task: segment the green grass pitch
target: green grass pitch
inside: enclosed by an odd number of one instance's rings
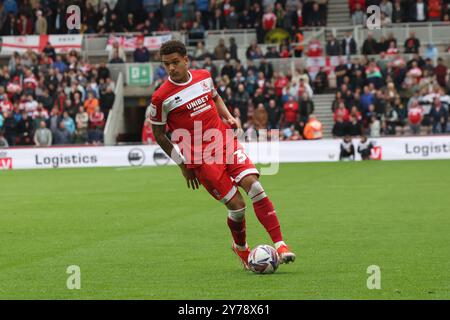
[[[286,241],[298,255],[295,264],[282,265],[274,275],[260,275],[244,272],[230,248],[231,238],[226,222],[226,209],[202,189],[194,191],[187,188],[178,168],[172,167],[32,170],[0,172],[0,299],[297,299],[450,299],[450,161],[437,161],[408,161],[296,164],[282,164],[278,175],[261,177],[262,183],[275,205]],[[247,203],[247,233],[250,246],[271,242],[267,234],[254,215],[251,204]],[[68,290],[66,268],[77,264],[81,270],[81,290]],[[366,268],[377,264],[381,270],[381,290],[369,290],[366,285],[369,275]]]

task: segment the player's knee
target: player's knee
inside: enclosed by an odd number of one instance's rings
[[[260,180],[255,180],[251,185],[247,193],[253,203],[258,201],[266,197],[267,196],[265,192],[263,187],[259,181]]]
[[[240,192],[237,192],[236,194],[226,205],[229,210],[239,210],[243,208],[245,209],[246,204]]]
[[[255,182],[259,182],[258,175],[254,174],[250,174],[250,175],[244,177],[239,183],[239,184],[247,193],[249,192],[251,187]]]

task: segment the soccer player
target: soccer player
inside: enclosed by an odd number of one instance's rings
[[[155,139],[161,147],[179,166],[189,188],[198,189],[200,184],[215,198],[228,208],[228,223],[233,239],[232,248],[238,256],[246,269],[248,269],[247,261],[250,251],[246,241],[245,204],[243,197],[237,187],[242,188],[252,200],[256,216],[271,237],[282,263],[287,263],[295,261],[295,255],[284,242],[275,210],[259,181],[259,172],[245,153],[233,133],[233,129],[240,129],[237,121],[230,113],[215,88],[210,73],[206,70],[189,70],[189,61],[185,45],[177,40],[164,42],[160,49],[161,62],[170,77],[152,94],[151,105],[147,108],[146,117],[151,121]],[[215,142],[222,142],[221,146],[215,154],[215,158],[223,161],[209,161],[211,157],[203,157],[198,161],[198,154],[204,154]],[[217,132],[221,135],[207,138],[209,132]],[[166,136],[166,124],[171,134],[171,140]]]

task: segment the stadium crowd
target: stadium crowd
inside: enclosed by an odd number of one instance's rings
[[[85,143],[96,144],[103,143],[103,130],[109,112],[114,102],[114,91],[115,85],[110,76],[110,71],[105,64],[91,65],[83,61],[77,52],[72,51],[67,54],[57,54],[49,43],[40,55],[29,50],[22,55],[16,53],[11,56],[8,65],[1,66],[0,75],[0,136],[4,138],[9,146],[24,145],[49,146],[59,144]]]
[[[407,56],[383,46],[369,34],[362,47],[362,51],[371,43],[376,50],[370,54],[379,54],[378,60],[368,57],[347,59],[346,56],[339,56],[339,63],[334,70],[336,85],[335,98],[330,108],[335,122],[332,132],[334,137],[366,135],[372,137],[388,135],[446,133],[449,114],[450,96],[450,80],[444,60],[436,54],[420,53],[421,43],[412,32],[401,48],[403,53],[411,53],[412,59],[405,60]],[[255,42],[247,49],[247,64],[242,63],[235,55],[233,40],[228,47],[223,41],[215,49],[213,54],[209,52],[200,44],[191,56],[191,68],[205,68],[210,71],[220,94],[234,115],[239,118],[244,129],[257,132],[262,129],[280,129],[282,140],[310,139],[315,137],[305,130],[310,118],[315,122],[313,96],[318,93],[331,92],[329,84],[329,72],[322,67],[314,77],[309,74],[307,69],[300,67],[293,73],[276,72],[271,60],[276,50],[269,49],[264,55]],[[328,55],[340,55],[348,50],[346,38],[336,42],[338,47],[334,49],[327,42],[326,51]],[[162,66],[156,70],[155,78],[161,83],[167,77]],[[220,69],[213,62],[217,54],[223,55],[224,63]],[[254,54],[259,52],[257,65],[253,60]],[[398,42],[391,34],[388,39],[394,43]]]
[[[65,10],[68,5],[78,5],[82,13],[81,33],[101,33],[138,32],[149,34],[153,32],[173,30],[196,33],[211,30],[253,28],[259,30],[262,35],[267,31],[276,27],[290,29],[294,26],[298,27],[307,26],[326,26],[327,6],[328,0],[286,0],[282,1],[268,0],[251,1],[221,0],[216,1],[200,0],[89,0],[48,0],[44,1],[30,0],[5,0],[0,5],[0,30],[3,35],[50,34],[62,34],[68,32],[65,21]]]
[[[376,5],[380,7],[381,11],[381,24],[385,25],[393,23],[418,22],[437,21],[444,21],[449,22],[450,6],[450,0],[348,0],[351,17],[354,25],[364,24],[366,20],[366,8],[372,5]]]
[[[322,67],[316,74],[309,74],[306,68],[300,67],[293,73],[276,72],[270,60],[306,56],[338,56],[340,61],[333,72],[337,85],[336,96],[331,108],[335,122],[333,129],[333,136],[356,135],[377,136],[410,133],[440,133],[448,131],[449,85],[447,68],[434,44],[423,45],[412,31],[405,43],[399,43],[393,34],[376,39],[369,33],[363,43],[357,43],[350,32],[340,40],[329,34],[325,46],[302,44],[302,27],[326,25],[328,0],[302,1],[285,0],[239,1],[228,0],[218,1],[193,0],[189,1],[155,1],[88,0],[69,2],[81,6],[82,16],[82,33],[94,33],[137,32],[145,35],[157,31],[177,30],[199,35],[191,54],[191,67],[210,69],[218,90],[233,114],[239,119],[245,129],[258,135],[262,129],[281,129],[280,138],[285,140],[316,139],[322,136],[322,126],[314,115],[313,95],[330,92],[330,71]],[[44,144],[52,138],[52,143],[101,143],[101,129],[114,100],[113,85],[105,65],[91,66],[83,61],[73,51],[67,55],[56,55],[50,46],[39,54],[28,52],[23,56],[13,55],[8,66],[3,66],[0,77],[0,105],[4,114],[0,117],[0,127],[9,144]],[[15,35],[58,33],[66,33],[63,12],[69,1],[4,0],[0,5],[0,29],[2,34]],[[394,0],[349,0],[351,19],[359,25],[356,15],[373,3],[380,6],[385,23],[448,20],[450,0]],[[237,44],[232,37],[228,43],[221,39],[211,53],[203,40],[205,30],[230,29],[254,28],[258,38],[246,49],[245,62],[239,61]],[[269,33],[276,27],[290,33],[290,39],[276,45],[260,47]],[[127,57],[119,44],[114,44],[108,58],[109,63],[124,63]],[[154,58],[141,43],[132,55],[135,62],[146,62]],[[168,78],[163,66],[156,68],[154,79],[157,84]],[[379,54],[381,59],[366,57],[347,60],[348,56],[360,53],[365,56]],[[413,58],[408,60],[401,54],[414,54]]]

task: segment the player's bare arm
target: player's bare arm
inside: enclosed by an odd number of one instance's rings
[[[166,154],[170,156],[179,166],[182,172],[182,173],[186,180],[188,188],[192,188],[193,190],[198,189],[200,184],[197,179],[193,170],[192,169],[188,169],[184,163],[177,157],[176,159],[174,156],[176,153],[175,149],[171,141],[167,138],[166,132],[165,125],[158,125],[152,124],[152,128],[155,138],[157,142]]]

